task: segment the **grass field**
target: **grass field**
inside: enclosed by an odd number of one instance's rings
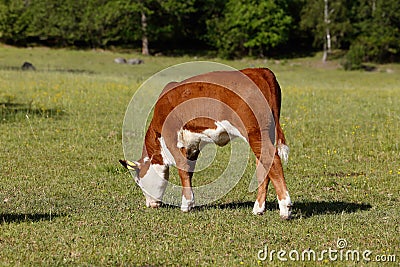
[[[140,57],[103,51],[81,51],[53,50],[42,48],[22,49],[0,46],[0,266],[65,265],[116,266],[209,266],[316,265],[363,265],[368,263],[361,257],[364,251],[371,250],[369,266],[379,265],[378,260],[386,260],[385,266],[400,266],[400,66],[396,65],[380,66],[377,72],[346,72],[333,66],[321,67],[316,58],[297,59],[285,61],[262,60],[218,61],[238,68],[263,66],[271,68],[276,74],[283,90],[282,122],[291,151],[285,173],[294,206],[294,220],[280,221],[274,190],[270,185],[266,214],[254,217],[251,212],[256,195],[247,191],[254,166],[249,167],[240,183],[225,197],[212,205],[199,208],[188,214],[181,213],[179,208],[169,206],[154,210],[145,207],[144,197],[129,175],[117,163],[122,156],[121,131],[125,110],[132,96],[143,81],[164,68],[182,62],[195,60],[191,57],[144,57],[145,65],[129,66],[112,63],[115,57]],[[24,61],[31,61],[38,70],[25,72],[18,70]],[[360,251],[360,263],[345,258],[346,251]],[[312,250],[317,253],[316,260],[301,259],[302,252]],[[322,251],[338,249],[332,261],[326,253],[319,261]],[[197,173],[194,180],[213,175],[213,170]],[[347,243],[341,250],[337,243],[338,239],[345,239]],[[296,255],[293,250],[300,253],[298,261],[291,260]],[[283,263],[277,256],[281,249],[280,257],[289,260]],[[265,260],[257,256],[268,256]]]

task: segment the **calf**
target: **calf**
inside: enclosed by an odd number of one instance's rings
[[[273,183],[277,196],[281,218],[289,219],[291,215],[291,202],[284,177],[281,160],[287,161],[289,149],[286,145],[285,137],[279,122],[281,102],[281,90],[274,74],[267,68],[256,68],[237,71],[224,71],[212,72],[192,77],[181,82],[173,82],[168,84],[161,93],[154,108],[154,114],[146,133],[141,158],[137,161],[120,160],[121,164],[128,168],[136,171],[135,181],[142,189],[146,198],[146,206],[155,208],[159,206],[168,183],[169,171],[169,166],[176,166],[181,180],[182,190],[182,199],[181,210],[187,212],[195,206],[192,184],[192,178],[196,162],[200,151],[206,144],[213,143],[219,146],[224,146],[231,140],[238,137],[246,141],[250,146],[256,158],[256,175],[258,183],[258,193],[253,209],[253,214],[263,214],[265,210],[265,204],[269,180]]]

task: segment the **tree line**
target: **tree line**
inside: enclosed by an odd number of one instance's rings
[[[144,54],[148,53],[195,50],[214,51],[220,56],[226,58],[234,58],[246,56],[262,57],[275,56],[294,56],[318,50],[324,50],[324,61],[328,58],[332,51],[337,49],[348,51],[346,56],[349,62],[349,68],[358,61],[391,62],[400,61],[400,2],[396,0],[213,0],[25,0],[0,0],[0,38],[2,42],[15,45],[27,45],[38,44],[50,46],[106,48],[112,46],[141,48]]]

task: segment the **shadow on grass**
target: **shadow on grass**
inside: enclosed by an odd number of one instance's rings
[[[52,70],[45,70],[45,72],[57,72],[64,73],[81,74],[88,74],[92,75],[97,73],[95,71],[80,69],[54,69]]]
[[[337,201],[313,201],[309,202],[298,202],[294,203],[293,211],[294,215],[294,218],[307,218],[318,215],[332,214],[351,213],[368,210],[372,208],[371,204],[365,203],[361,203],[363,204],[349,202]]]
[[[44,70],[38,69],[33,70],[31,69],[27,70],[23,70],[21,67],[11,66],[0,66],[0,70],[15,71],[21,71],[40,72],[54,72],[63,73],[82,74],[87,74],[91,75],[94,74],[98,74],[94,71],[82,69],[65,69],[61,68],[49,69],[42,69]]]
[[[372,208],[371,204],[365,203],[361,203],[363,204],[349,202],[337,201],[313,201],[307,202],[295,202],[293,206],[293,212],[292,210],[293,219],[307,218],[319,215],[331,214],[352,213],[368,210]],[[209,210],[212,209],[226,209],[230,210],[241,209],[252,209],[254,205],[254,202],[246,201],[248,202],[236,202],[221,204],[213,204],[197,207],[195,207],[195,211]],[[266,210],[271,211],[277,211],[279,208],[277,202],[267,201],[266,204]],[[163,204],[164,207],[171,207],[180,208],[174,206]]]
[[[192,210],[195,211],[201,211],[215,209],[223,209],[221,210],[229,209],[233,210],[238,209],[244,209],[253,208],[254,204],[254,202],[253,202],[247,201],[249,202],[236,202],[220,204],[210,204],[201,206],[197,206]],[[173,205],[163,203],[162,202],[161,207],[162,208],[180,209],[180,207]],[[270,202],[266,202],[267,206],[266,209],[269,210],[274,210],[275,204],[276,203]]]
[[[0,123],[5,122],[14,121],[24,119],[28,116],[38,117],[51,118],[59,118],[66,114],[62,109],[52,108],[47,109],[43,108],[36,108],[32,107],[32,103],[24,103],[4,102],[0,102],[0,119],[1,119]]]
[[[26,213],[28,214],[20,213],[15,214],[13,213],[0,213],[0,224],[13,223],[34,222],[47,221],[51,221],[56,218],[66,216],[63,214],[41,213]]]

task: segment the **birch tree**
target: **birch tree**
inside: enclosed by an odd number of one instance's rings
[[[314,46],[323,48],[322,62],[326,62],[330,53],[334,49],[343,48],[345,44],[349,39],[352,33],[352,25],[350,19],[350,12],[354,3],[349,3],[353,1],[337,0],[307,0],[303,8],[301,16],[301,25],[302,29],[310,30],[314,36]]]
[[[330,13],[334,11],[335,10],[329,10],[329,2],[328,0],[324,0],[324,20],[326,32],[326,36],[324,42],[324,49],[322,61],[325,62],[326,62],[328,55],[328,53],[331,53],[331,44],[330,25],[330,21],[329,17]]]
[[[149,55],[148,41],[147,30],[147,17],[145,13],[145,12],[142,11],[141,14],[141,20],[142,38],[142,54],[145,55]]]

